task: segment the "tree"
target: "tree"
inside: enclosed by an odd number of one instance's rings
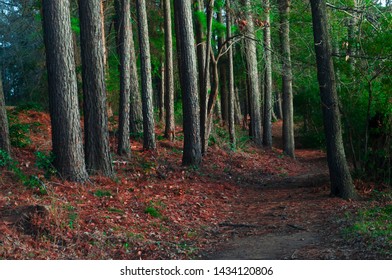
[[[5,151],[6,153],[10,155],[11,153],[11,149],[9,137],[9,129],[8,125],[7,114],[5,104],[4,94],[3,90],[1,72],[1,68],[0,70],[0,150]]]
[[[130,79],[131,75],[130,70],[131,70],[130,49],[131,32],[130,19],[130,0],[116,0],[115,5],[117,5],[116,9],[118,18],[118,47],[120,59],[120,100],[119,117],[118,140],[118,148],[117,153],[122,156],[130,156],[131,152],[130,145],[130,132],[129,128],[130,116]]]
[[[292,72],[291,60],[290,37],[289,33],[290,31],[289,19],[290,7],[290,0],[278,0],[279,13],[280,17],[280,25],[279,32],[281,44],[282,70],[282,83],[283,105],[283,126],[282,130],[283,140],[283,150],[285,154],[293,158],[295,157],[294,131],[293,108]]]
[[[272,103],[272,60],[271,39],[270,16],[270,0],[263,0],[263,4],[265,17],[264,36],[265,70],[264,97],[264,105],[263,132],[263,145],[267,148],[272,148],[272,112],[273,108]]]
[[[176,20],[177,46],[179,53],[179,64],[183,106],[183,118],[184,140],[184,148],[182,161],[184,165],[199,165],[202,157],[201,149],[200,126],[200,113],[198,93],[198,76],[196,64],[196,58],[193,29],[191,4],[191,0],[174,0],[174,8]]]
[[[231,46],[228,50],[228,61],[227,68],[229,85],[228,98],[228,121],[230,140],[231,145],[234,150],[236,147],[235,123],[235,100],[234,77],[234,70],[233,53],[233,49]],[[231,9],[231,5],[230,0],[226,0],[226,24],[227,28],[226,32],[226,36],[228,39],[232,37],[231,25],[232,25]]]
[[[54,164],[61,176],[65,179],[76,181],[84,181],[88,179],[88,176],[85,165],[80,119],[77,95],[77,88],[73,48],[69,5],[69,1],[59,1],[43,0],[42,5],[44,35],[48,76],[49,92],[49,101],[52,129],[52,141],[54,158]]]
[[[164,0],[165,36],[165,76],[165,103],[166,110],[165,127],[165,137],[171,141],[174,141],[175,131],[174,106],[174,88],[173,49],[172,31],[171,10],[171,5],[170,0]]]
[[[79,12],[80,16],[81,38],[82,70],[83,79],[84,111],[85,150],[87,171],[91,174],[100,173],[106,176],[113,176],[113,171],[110,152],[108,126],[108,120],[106,106],[105,64],[104,43],[102,33],[101,5],[100,4],[101,0],[93,0],[83,1],[79,0]]]
[[[142,96],[143,122],[144,141],[143,144],[144,149],[149,150],[156,150],[155,133],[154,115],[153,108],[153,99],[151,71],[150,48],[149,38],[148,31],[148,21],[145,0],[137,0],[136,2],[138,22],[139,38],[139,44],[141,60]]]
[[[262,142],[261,123],[262,123],[260,110],[260,94],[259,79],[257,62],[257,58],[256,39],[254,33],[254,25],[251,7],[250,0],[244,0],[246,16],[246,35],[245,44],[247,71],[247,75],[249,83],[250,110],[251,122],[250,126],[251,134],[253,140],[257,145],[261,146]]]
[[[331,195],[337,196],[346,199],[356,198],[357,196],[352,180],[349,168],[346,159],[342,137],[342,132],[339,108],[339,102],[337,94],[335,76],[333,63],[331,55],[331,44],[330,44],[327,24],[326,5],[324,0],[310,0],[312,12],[314,41],[317,62],[318,78],[323,115],[324,125],[324,129],[326,137],[328,166],[330,175],[331,187]]]

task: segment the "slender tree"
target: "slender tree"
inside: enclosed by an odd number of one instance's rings
[[[151,67],[150,48],[148,28],[148,21],[145,0],[137,0],[136,2],[138,22],[139,38],[139,44],[141,60],[142,96],[143,122],[144,142],[143,147],[147,150],[156,150],[155,133],[154,115],[153,108],[153,95],[152,86]]]
[[[345,154],[342,137],[342,132],[336,85],[334,69],[331,53],[331,46],[328,33],[326,9],[326,5],[325,0],[310,0],[312,12],[314,41],[317,61],[318,77],[322,107],[325,133],[326,137],[327,151],[327,155],[331,185],[331,195],[337,196],[346,199],[356,198],[357,196],[352,180]]]
[[[231,145],[234,150],[236,147],[235,120],[235,100],[234,77],[234,70],[233,53],[233,49],[231,46],[228,50],[228,61],[227,66],[229,90],[228,91],[228,121],[230,140]],[[228,39],[232,37],[231,25],[232,25],[231,9],[231,5],[230,0],[226,0],[226,24],[227,28],[226,32],[226,36]]]
[[[200,126],[200,116],[198,84],[198,77],[196,63],[195,41],[193,31],[191,0],[174,0],[174,7],[176,22],[177,41],[179,54],[179,63],[183,105],[183,118],[184,140],[183,163],[185,165],[199,165],[202,157],[201,149]]]
[[[0,68],[0,150],[2,150],[6,152],[6,153],[10,155],[11,153],[11,149],[9,137],[9,129],[8,125],[7,114],[5,105],[5,101],[2,83],[1,70]]]
[[[171,141],[174,141],[175,131],[174,106],[174,84],[173,51],[172,29],[171,10],[171,0],[164,0],[165,36],[165,106],[166,110],[165,127],[165,137]]]
[[[249,83],[250,111],[251,120],[250,129],[252,138],[255,143],[260,146],[262,145],[261,119],[260,104],[260,91],[258,70],[256,41],[254,31],[255,31],[250,0],[244,0],[245,7],[246,13],[246,23],[247,21],[246,29],[245,50],[246,54],[247,74],[248,79]]]
[[[100,173],[106,176],[113,176],[113,171],[110,152],[108,126],[108,120],[106,106],[105,64],[104,43],[102,33],[101,5],[100,4],[101,0],[79,0],[79,10],[81,34],[82,71],[83,79],[84,107],[84,117],[85,147],[86,163],[87,169],[90,174]]]
[[[272,63],[271,40],[270,15],[270,0],[263,0],[263,4],[265,17],[264,36],[264,46],[265,72],[264,95],[264,107],[263,114],[264,112],[263,125],[263,145],[267,148],[272,148],[272,112],[273,108],[272,103]]]
[[[82,136],[80,122],[80,118],[77,95],[77,89],[74,54],[73,51],[69,1],[61,1],[43,0],[42,3],[44,35],[49,88],[49,101],[52,129],[52,139],[53,151],[55,158],[54,163],[60,175],[65,179],[76,181],[84,181],[88,179],[88,175],[86,170],[84,157]]]
[[[130,41],[131,37],[130,14],[130,0],[116,0],[117,9],[118,25],[117,29],[118,31],[118,48],[120,56],[120,92],[119,117],[118,140],[118,146],[117,153],[122,156],[130,156],[131,153],[130,142],[130,79],[131,75],[130,70],[131,70],[130,61]]]
[[[289,24],[290,2],[292,0],[278,0],[279,11],[280,17],[280,27],[279,31],[281,44],[282,70],[282,82],[283,104],[283,128],[282,132],[283,138],[283,150],[285,154],[293,158],[295,157],[294,131],[293,110],[293,101],[292,78],[291,53],[290,44],[290,34],[289,36],[290,28]]]

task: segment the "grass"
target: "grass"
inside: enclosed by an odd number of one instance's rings
[[[392,205],[379,206],[362,210],[354,217],[346,217],[352,221],[350,226],[344,229],[344,233],[348,239],[358,239],[362,241],[373,250],[377,250],[381,255],[391,255],[392,243]]]

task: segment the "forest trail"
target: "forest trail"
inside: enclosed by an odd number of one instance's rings
[[[334,259],[377,258],[367,252],[361,255],[361,250],[344,240],[340,231],[347,225],[346,214],[355,212],[363,206],[365,202],[344,200],[330,197],[325,153],[319,150],[297,149],[296,160],[283,156],[280,145],[269,151],[257,148],[246,138],[235,153],[220,138],[212,145],[199,168],[181,167],[182,141],[159,140],[159,153],[144,152],[140,141],[132,140],[133,157],[128,162],[116,157],[115,166],[117,177],[116,181],[95,175],[87,186],[60,180],[56,177],[46,178],[43,170],[36,165],[35,151],[49,152],[51,147],[50,134],[50,119],[48,113],[29,111],[18,113],[18,119],[23,124],[38,124],[30,132],[31,144],[24,148],[14,148],[16,162],[14,167],[30,178],[38,178],[47,193],[43,195],[42,188],[23,187],[14,170],[1,169],[0,186],[0,258],[9,259]],[[280,143],[281,122],[275,122],[274,127],[274,142]],[[115,146],[113,136],[110,141]]]
[[[338,242],[342,240],[338,236],[334,238],[330,235],[336,234],[336,215],[334,207],[327,206],[326,201],[333,199],[328,197],[329,185],[329,178],[325,157],[308,156],[309,150],[297,150],[297,162],[308,167],[308,172],[293,176],[271,178],[267,181],[248,180],[249,185],[243,189],[244,193],[239,204],[244,206],[242,211],[233,212],[232,221],[220,224],[222,232],[227,238],[222,246],[215,251],[206,253],[205,258],[222,260],[267,259],[273,260],[294,259],[333,259],[350,258],[350,249],[339,247]],[[274,138],[275,148],[281,149],[281,122],[274,123]],[[248,191],[252,192],[249,196],[244,194]]]

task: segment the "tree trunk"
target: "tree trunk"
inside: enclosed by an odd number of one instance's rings
[[[118,140],[118,149],[117,151],[119,155],[128,157],[131,155],[130,140],[130,72],[131,68],[130,63],[130,40],[131,36],[130,29],[131,31],[130,20],[130,0],[119,0],[119,10],[118,32],[119,34],[118,47],[120,59],[120,100],[119,117]]]
[[[229,85],[228,98],[228,124],[229,128],[230,142],[232,149],[236,149],[236,145],[235,122],[235,100],[234,77],[234,70],[233,53],[233,49],[231,46],[228,51],[228,63],[227,68]],[[232,35],[231,32],[231,26],[232,22],[231,15],[231,6],[230,0],[226,0],[226,22],[227,30],[226,37],[230,39]]]
[[[130,23],[130,37],[129,42],[130,46],[130,134],[138,134],[143,132],[143,123],[142,104],[139,83],[137,60],[135,49],[135,46],[133,34],[132,23]]]
[[[175,133],[174,105],[174,79],[173,56],[173,44],[172,31],[171,8],[171,0],[164,0],[165,34],[165,106],[166,110],[165,129],[165,137],[171,141],[174,141]]]
[[[165,78],[166,74],[165,73],[165,64],[166,63],[162,62],[160,72],[159,82],[158,97],[158,111],[159,117],[158,115],[159,121],[159,123],[162,123],[164,119],[165,111]]]
[[[227,65],[227,61],[226,57],[222,57],[221,60],[219,67],[220,85],[219,84],[220,92],[220,100],[221,114],[220,118],[224,121],[223,122],[224,125],[228,125],[229,119],[229,99],[228,94],[229,96],[228,89],[228,75],[227,71],[229,66]],[[220,24],[224,24],[222,12],[221,8],[217,13],[217,20]],[[223,37],[221,34],[218,38],[218,47],[220,50],[223,46],[225,39],[224,35]]]
[[[180,53],[180,60],[179,65],[182,91],[183,107],[183,118],[184,140],[183,163],[185,165],[199,165],[202,157],[201,149],[200,128],[200,112],[198,96],[198,77],[196,63],[196,58],[192,19],[191,0],[174,0],[174,8],[176,19],[176,25],[178,49]]]
[[[290,46],[290,39],[289,35],[290,29],[289,22],[290,4],[290,0],[279,0],[278,5],[279,5],[280,21],[280,31],[279,29],[281,45],[282,69],[282,82],[283,104],[283,129],[282,133],[283,137],[283,149],[284,153],[293,158],[295,157],[294,130],[293,111],[293,101],[292,78],[291,53]]]
[[[262,146],[262,142],[261,123],[262,123],[260,109],[260,94],[259,79],[257,63],[257,51],[254,32],[254,27],[253,18],[251,12],[251,7],[250,0],[245,0],[245,6],[247,13],[246,19],[247,23],[247,30],[246,34],[247,38],[245,39],[247,71],[249,82],[249,97],[251,122],[250,127],[251,135],[253,140],[257,145]]]
[[[7,115],[5,104],[5,100],[4,95],[2,83],[1,68],[0,70],[0,150],[5,151],[9,156],[11,153],[11,149],[9,135],[9,129]]]
[[[52,129],[52,138],[53,152],[55,157],[54,164],[59,173],[64,179],[68,179],[74,181],[86,181],[88,177],[85,165],[78,101],[74,54],[73,51],[69,1],[62,1],[42,0],[44,38],[45,42],[49,89],[49,101]]]
[[[153,93],[152,86],[151,67],[150,48],[148,28],[148,21],[145,0],[137,0],[136,2],[138,22],[139,38],[139,44],[141,60],[142,96],[143,125],[143,140],[143,146],[145,150],[156,150],[155,133],[154,115],[153,106]]]
[[[263,0],[265,19],[266,23],[264,27],[264,34],[265,72],[264,95],[264,105],[263,132],[263,145],[267,148],[272,148],[272,112],[273,108],[272,103],[272,63],[271,40],[270,15],[270,0]]]
[[[90,174],[94,174],[98,173],[107,176],[113,176],[113,171],[110,152],[108,126],[108,120],[106,106],[105,64],[104,43],[102,33],[102,25],[100,9],[100,5],[101,0],[93,0],[87,1],[79,0],[79,9],[81,32],[82,67],[83,83],[84,105],[84,112],[85,152],[87,169]]]
[[[316,54],[319,84],[326,138],[328,163],[331,183],[331,195],[337,196],[346,199],[356,198],[357,196],[352,180],[346,158],[343,144],[341,124],[336,87],[334,68],[331,56],[331,47],[328,34],[326,10],[326,5],[324,0],[310,0],[312,11],[314,41]]]

